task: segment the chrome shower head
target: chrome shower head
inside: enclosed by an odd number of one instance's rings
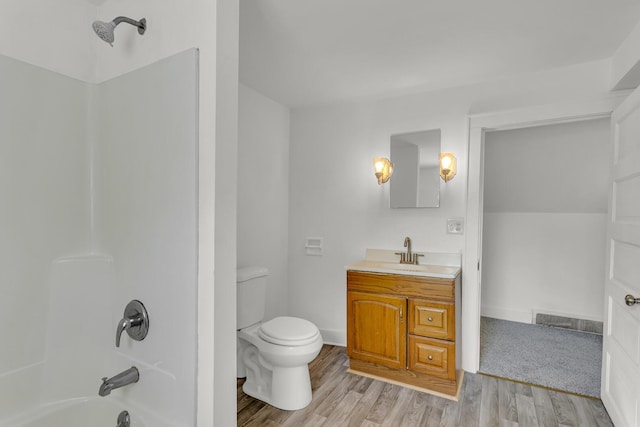
[[[114,35],[115,23],[111,22],[94,21],[92,25],[94,31],[98,36],[99,38],[113,46],[114,39]]]
[[[113,46],[114,38],[114,30],[117,25],[123,22],[125,22],[137,27],[140,35],[144,34],[146,29],[146,19],[142,18],[139,22],[132,19],[125,17],[118,17],[110,22],[94,21],[92,25],[94,31],[98,36],[99,38]]]

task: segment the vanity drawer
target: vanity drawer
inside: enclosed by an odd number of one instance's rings
[[[409,335],[409,340],[408,369],[413,372],[422,373],[445,379],[456,380],[455,357],[455,343],[453,342],[427,338],[413,335]]]
[[[408,323],[409,333],[422,336],[455,341],[455,303],[449,303],[426,300],[409,298],[408,303]]]

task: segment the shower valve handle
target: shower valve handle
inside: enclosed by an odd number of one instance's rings
[[[120,339],[123,332],[126,331],[129,336],[136,341],[141,341],[146,337],[149,327],[149,319],[148,314],[143,304],[137,300],[133,300],[125,307],[124,315],[118,324],[116,334],[116,347],[120,347]]]

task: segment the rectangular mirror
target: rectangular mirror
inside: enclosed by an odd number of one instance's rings
[[[394,166],[392,176],[390,180],[390,208],[439,207],[439,190],[440,186],[439,165],[439,157],[441,146],[441,129],[423,131],[392,135],[390,143],[390,159]]]

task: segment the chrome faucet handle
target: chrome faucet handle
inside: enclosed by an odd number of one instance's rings
[[[419,257],[424,257],[424,254],[416,253],[414,253],[414,257],[413,264],[418,265],[419,265]]]
[[[124,315],[118,324],[116,332],[116,347],[120,347],[120,339],[123,332],[126,331],[131,338],[137,341],[143,340],[147,335],[149,327],[149,317],[145,307],[139,300],[132,300],[127,305],[124,311]]]
[[[116,347],[120,347],[120,339],[123,331],[129,331],[132,327],[136,327],[141,325],[143,321],[140,316],[133,316],[135,317],[124,318],[119,322],[116,333]]]
[[[406,261],[406,253],[402,252],[395,252],[395,255],[399,255],[400,257],[400,263],[405,263]]]

